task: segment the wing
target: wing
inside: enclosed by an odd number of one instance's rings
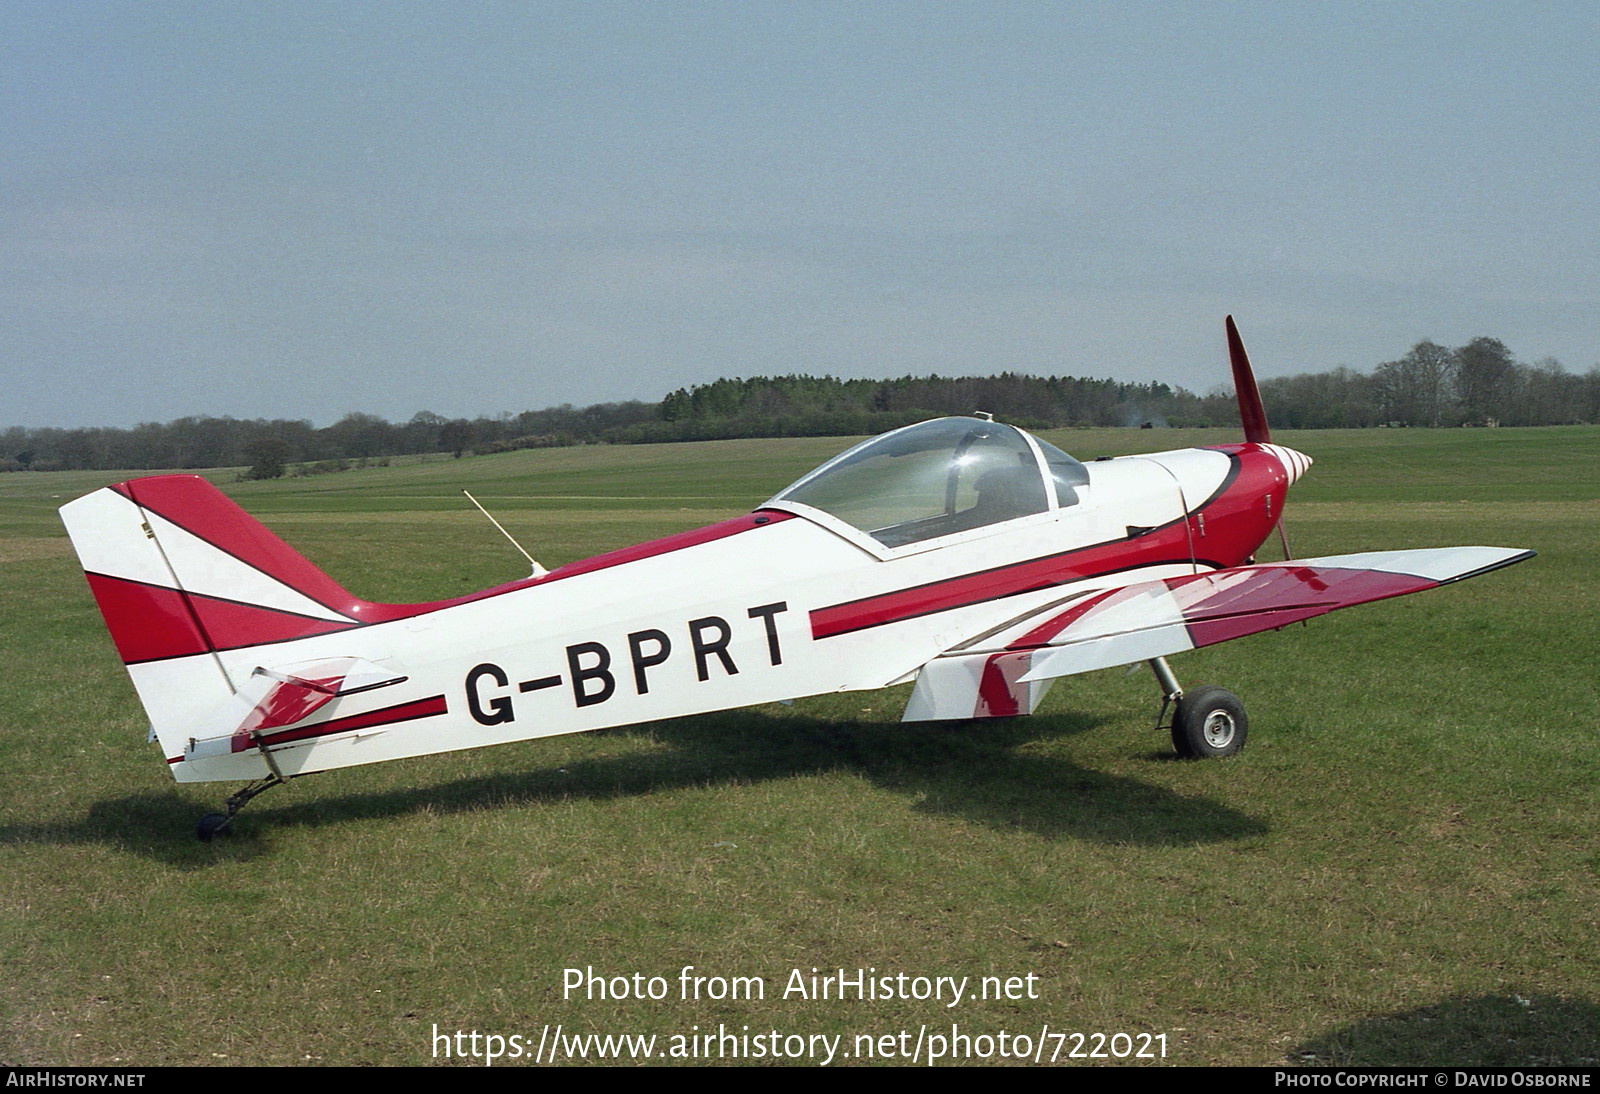
[[[1080,593],[961,644],[924,666],[903,718],[907,721],[983,718],[1031,713],[1054,678],[1174,654],[1276,628],[1350,606],[1426,590],[1482,574],[1533,557],[1533,551],[1492,547],[1460,547],[1367,553],[1252,565]]]

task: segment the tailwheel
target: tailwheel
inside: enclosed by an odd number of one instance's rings
[[[263,792],[287,781],[275,769],[270,776],[252,783],[230,796],[225,803],[225,812],[208,813],[200,819],[196,826],[196,836],[199,841],[209,843],[220,833],[226,832],[237,814],[247,802]]]
[[[1203,686],[1183,693],[1177,700],[1171,731],[1174,748],[1181,758],[1216,758],[1234,755],[1241,751],[1246,741],[1248,724],[1243,704],[1239,697],[1227,689],[1215,686]]]

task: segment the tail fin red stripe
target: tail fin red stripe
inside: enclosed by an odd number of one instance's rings
[[[98,574],[87,574],[87,579],[122,660],[128,664],[187,656],[219,650],[284,641],[342,630],[358,624],[322,620]]]
[[[183,594],[177,590],[95,574],[87,574],[88,582],[119,654],[124,664],[210,652],[210,648]]]
[[[214,649],[223,650],[285,641],[346,630],[359,625],[314,618],[267,608],[193,594],[187,594]]]

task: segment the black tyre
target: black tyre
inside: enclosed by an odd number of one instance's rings
[[[1211,758],[1231,756],[1242,750],[1246,740],[1248,723],[1241,700],[1232,692],[1217,686],[1203,686],[1183,694],[1177,704],[1171,731],[1174,747],[1179,756],[1187,758]]]
[[[196,827],[196,836],[202,842],[210,843],[218,833],[226,830],[226,826],[230,823],[231,819],[226,813],[210,813],[201,818]]]

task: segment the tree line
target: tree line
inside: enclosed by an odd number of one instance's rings
[[[249,466],[265,479],[285,472],[294,463],[302,473],[341,469],[338,465],[402,455],[496,451],[519,447],[552,446],[601,441],[623,426],[658,417],[658,403],[630,402],[577,407],[566,405],[542,410],[473,419],[450,419],[426,410],[395,424],[373,414],[351,413],[322,429],[305,420],[238,419],[230,417],[188,417],[165,423],[146,423],[131,427],[29,428],[12,426],[0,432],[0,471],[91,469],[187,469],[230,466]]]
[[[1569,373],[1552,357],[1529,364],[1518,362],[1502,341],[1484,336],[1454,349],[1429,341],[1419,342],[1402,358],[1381,364],[1368,375],[1348,369],[1269,380],[1260,385],[1270,422],[1284,428],[1354,428],[1387,425],[1429,427],[1600,423],[1600,365],[1583,374]]]
[[[588,443],[643,443],[749,437],[862,435],[933,417],[982,411],[1027,428],[1115,426],[1225,427],[1237,424],[1236,402],[1227,388],[1200,395],[1166,384],[1007,373],[988,377],[855,380],[799,375],[720,380],[674,391],[657,404],[635,401],[557,407],[469,419],[449,419],[425,410],[399,424],[365,413],[350,413],[328,427],[316,428],[309,421],[191,417],[129,428],[9,428],[0,433],[0,471],[79,469],[158,469],[245,466],[255,478],[341,469],[351,462],[422,453],[466,454]],[[1552,359],[1521,364],[1497,338],[1479,338],[1454,349],[1423,340],[1401,357],[1364,374],[1348,368],[1265,380],[1259,384],[1270,422],[1280,428],[1434,427],[1600,423],[1600,366],[1575,375]]]

